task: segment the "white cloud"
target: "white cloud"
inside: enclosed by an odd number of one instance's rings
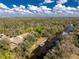
[[[0,9],[9,9],[7,6],[2,3],[0,3]]]
[[[14,5],[13,4],[13,8],[16,8],[18,6]]]
[[[63,5],[60,3],[59,3],[56,5],[55,5],[53,9],[49,8],[48,7],[43,5],[38,7],[39,6],[29,5],[28,6],[26,9],[24,5],[18,5],[20,6],[13,5],[13,8],[9,8],[5,5],[1,3],[0,4],[0,17],[69,17],[73,16],[74,17],[78,17],[79,15],[79,6],[76,7],[78,8],[72,7],[67,7]]]
[[[44,3],[52,3],[54,1],[50,0],[44,0]]]
[[[46,6],[42,6],[38,7],[33,5],[28,5],[28,9],[30,10],[35,14],[41,15],[42,14],[47,15],[44,13],[51,13],[51,9]]]
[[[55,5],[55,7],[53,9],[53,10],[56,14],[60,16],[71,17],[79,17],[79,13],[78,15],[79,11],[79,7],[75,8],[76,7],[67,7],[61,4],[59,4]]]
[[[40,6],[40,9],[47,11],[45,10],[52,10],[46,6]]]
[[[14,13],[14,11],[10,9],[8,10],[4,10],[4,12],[9,13]]]
[[[24,5],[20,5],[20,8],[25,9],[25,6]]]
[[[17,13],[19,13],[23,14],[27,11],[26,10],[25,6],[21,5],[19,6],[13,5],[13,8],[11,10]]]
[[[28,10],[30,10],[31,11],[33,16],[38,17],[51,17],[52,15],[51,9],[52,10],[53,9],[46,7],[48,6],[38,6],[40,7],[32,5],[28,5]]]
[[[40,11],[45,10],[46,11],[47,10],[51,10],[51,8],[49,8],[46,6],[40,6],[40,7],[32,5],[28,5],[28,9],[31,10],[39,11],[42,10]]]
[[[19,6],[13,5],[13,8],[9,8],[5,5],[2,3],[0,3],[0,17],[17,17],[15,16],[19,17],[24,16],[25,13],[29,14],[30,12],[31,11],[27,12],[27,11],[25,7],[26,6],[21,5]]]
[[[57,4],[53,9],[53,10],[58,11],[76,11],[77,9],[78,8],[72,7],[67,7],[61,4]]]
[[[58,0],[57,3],[60,4],[66,3],[68,0]]]
[[[33,5],[28,5],[28,9],[31,10],[38,10],[38,7]]]
[[[26,10],[26,13],[32,14],[33,13],[28,10]]]

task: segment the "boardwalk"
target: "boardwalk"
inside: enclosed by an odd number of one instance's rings
[[[31,56],[30,59],[43,59],[43,56],[54,46],[55,46],[57,41],[60,40],[61,36],[61,34],[60,32],[57,36],[49,41],[48,42],[48,38],[44,43],[46,43],[42,46],[40,46],[33,51],[34,55]]]
[[[35,45],[34,43],[32,47],[28,49],[29,51],[29,56],[31,56],[32,52],[36,49],[41,45],[41,46],[44,45],[44,44],[47,40],[47,38],[40,37],[40,39],[39,37],[37,42],[35,42]]]

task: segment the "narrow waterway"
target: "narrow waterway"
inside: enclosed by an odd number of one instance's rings
[[[33,51],[34,55],[29,59],[43,59],[43,58],[49,50],[53,48],[56,44],[57,41],[61,39],[61,34],[63,33],[58,33],[60,34],[57,34],[55,38],[51,39],[51,41],[46,41],[44,46],[40,46],[35,50]],[[49,39],[48,38],[48,40],[49,40]]]

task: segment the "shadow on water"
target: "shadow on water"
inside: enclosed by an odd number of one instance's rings
[[[49,41],[47,40],[44,45],[45,46],[40,46],[35,50],[33,51],[34,55],[30,57],[32,58],[29,59],[43,59],[43,58],[49,50],[53,48],[55,45],[56,47],[56,42],[61,39],[61,33],[58,33],[55,38],[51,39],[51,41]]]

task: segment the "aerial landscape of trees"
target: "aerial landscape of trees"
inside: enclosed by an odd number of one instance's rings
[[[0,59],[71,59],[75,56],[78,57],[74,59],[76,59],[79,58],[79,22],[78,18],[1,18],[0,21]],[[24,39],[22,43],[16,44],[11,42],[10,39],[14,37],[14,38],[19,36],[22,36],[22,39]],[[70,24],[73,24],[73,31],[66,34],[67,35],[62,35],[62,34]],[[54,46],[51,46],[51,48],[47,45],[50,45],[51,42],[53,45],[52,41],[57,41],[54,44]],[[44,46],[46,51],[47,52],[42,53],[41,51],[40,53],[40,49],[42,51],[44,50]],[[56,40],[57,38],[57,36],[59,36],[58,39],[60,39],[61,40]],[[27,33],[28,33],[30,34],[27,35],[23,35]],[[11,49],[11,47],[14,47],[15,45],[15,48]]]

